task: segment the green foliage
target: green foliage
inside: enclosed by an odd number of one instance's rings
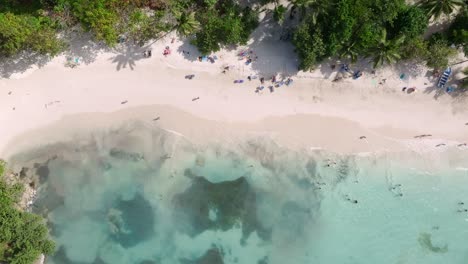
[[[436,20],[442,16],[442,14],[449,15],[454,12],[455,8],[462,7],[466,5],[467,4],[462,1],[464,0],[424,0],[418,3],[418,5],[425,10],[428,17],[432,19]]]
[[[462,47],[464,52],[467,57],[468,55],[468,10],[464,10],[458,14],[453,23],[450,27],[447,33],[447,37],[450,44],[453,44],[459,47]]]
[[[348,58],[354,61],[360,56],[364,56],[374,51],[380,45],[381,33],[389,27],[390,29],[393,22],[406,8],[403,0],[332,0],[328,1],[310,0],[302,0],[294,2],[297,7],[305,6],[309,11],[305,13],[306,17],[296,29],[294,44],[301,60],[308,60],[300,65],[305,66],[312,67],[311,62],[317,63],[324,58],[338,56]],[[319,46],[315,49],[313,47],[314,43],[307,43],[305,42],[316,40]],[[402,35],[401,30],[395,30],[394,35],[398,36]],[[321,33],[314,35],[317,30]],[[308,55],[309,52],[313,53]]]
[[[284,22],[285,14],[287,10],[283,5],[276,5],[273,11],[273,16],[274,20],[280,24],[282,24]]]
[[[219,0],[203,0],[204,5],[208,8],[214,8],[214,7],[218,1]]]
[[[2,160],[0,159],[0,179],[1,181],[4,171],[5,173],[5,169],[6,163]]]
[[[27,14],[18,15],[9,12],[5,13],[0,13],[0,55],[9,56],[16,54],[23,50],[30,50],[42,54],[49,54],[54,55],[60,52],[63,48],[63,44],[56,36],[52,23],[49,19],[41,17],[37,18]]]
[[[408,59],[419,61],[429,59],[428,52],[429,45],[421,38],[427,28],[429,20],[424,11],[420,6],[405,4],[405,0],[331,0],[327,1],[311,0],[297,0],[292,3],[297,8],[306,8],[305,17],[295,30],[294,45],[301,61],[301,68],[309,68],[323,59],[329,57],[337,57],[346,58],[354,62],[360,57],[373,57],[374,68],[387,63],[394,63],[401,59]],[[451,43],[461,46],[466,47],[465,31],[468,24],[462,15],[453,27]],[[439,44],[431,47],[441,54],[446,54],[452,49],[444,48]],[[441,58],[431,59],[430,65],[443,65]],[[320,12],[314,14],[312,6],[321,6]]]
[[[36,12],[42,8],[43,8],[42,1],[29,1],[23,0],[25,1],[17,0],[0,0],[0,12],[11,12],[17,14],[29,14],[31,15]]]
[[[462,88],[468,88],[468,67],[467,67],[463,69],[462,72],[465,76],[465,77],[460,80],[461,89]]]
[[[220,42],[219,44],[220,33],[219,32],[221,27],[222,21],[218,16],[214,15],[210,15],[211,12],[207,14],[207,15],[203,22],[202,30],[196,33],[196,37],[194,40],[193,44],[198,47],[198,50],[203,54],[207,54],[211,52],[220,50]]]
[[[142,45],[146,42],[156,37],[161,32],[167,31],[171,28],[169,24],[163,22],[162,19],[165,13],[160,11],[155,11],[153,15],[148,15],[140,9],[134,9],[129,16],[129,20],[127,23],[125,31],[129,39],[133,40],[133,42]]]
[[[331,6],[332,1],[322,0],[292,0],[293,8],[292,6],[292,11],[299,10],[300,16],[301,19],[306,18],[311,18],[311,21],[314,25],[317,21],[317,18],[321,15],[326,14],[328,10]]]
[[[437,69],[443,69],[447,67],[449,63],[450,58],[456,55],[456,50],[448,46],[448,42],[444,38],[439,35],[435,35],[437,36],[433,36],[429,44],[427,58],[426,56],[427,65],[432,68]]]
[[[258,26],[258,18],[257,13],[248,8],[241,10],[240,6],[232,3],[229,3],[220,10],[210,10],[204,15],[199,17],[201,23],[201,29],[196,33],[196,37],[193,42],[197,47],[201,53],[206,54],[220,50],[221,46],[226,45],[241,45],[246,44],[252,31]]]
[[[357,49],[356,51],[355,43],[353,43],[348,46],[344,48],[339,56],[341,57],[339,58],[346,58],[350,60],[353,63],[357,61],[359,55]]]
[[[23,191],[23,187],[21,184],[9,185],[0,177],[0,262],[4,261],[13,264],[30,264],[38,258],[41,253],[50,254],[54,252],[55,245],[52,241],[48,239],[48,230],[40,217],[36,215],[18,210],[16,204]],[[5,163],[0,162],[0,168],[4,170]]]
[[[381,66],[385,63],[389,63],[390,64],[394,63],[400,59],[401,57],[399,53],[400,46],[401,46],[404,40],[404,36],[399,37],[395,39],[389,40],[387,38],[387,33],[385,29],[383,29],[380,38],[376,44],[369,52],[369,56],[373,58],[373,67],[375,68]]]
[[[422,35],[428,27],[428,20],[423,10],[416,6],[410,6],[400,12],[394,22],[390,32],[395,36],[399,34],[403,34],[408,39],[412,39]]]
[[[176,29],[179,34],[183,36],[187,36],[192,34],[197,30],[200,28],[200,23],[196,20],[195,16],[195,12],[189,12],[191,13],[183,12],[179,12],[177,13],[176,14],[177,22]]]
[[[320,30],[309,23],[302,23],[296,31],[293,36],[293,44],[295,45],[297,54],[301,60],[299,67],[302,70],[307,70],[312,69],[317,62],[322,59],[325,53],[325,48],[323,38]]]
[[[424,60],[428,57],[428,43],[421,37],[411,39],[407,39],[404,44],[400,48],[400,52],[402,59],[407,60],[423,61]]]
[[[73,14],[76,18],[83,26],[87,30],[92,32],[97,40],[103,41],[110,46],[116,45],[120,31],[118,29],[119,16],[116,9],[111,7],[116,0],[69,0],[72,6]]]

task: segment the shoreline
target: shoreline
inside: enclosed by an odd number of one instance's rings
[[[268,117],[260,120],[247,122],[234,121],[230,123],[204,119],[174,107],[165,105],[152,105],[135,107],[108,113],[83,113],[68,115],[50,124],[30,130],[16,137],[5,146],[4,156],[9,159],[19,153],[60,143],[75,142],[84,142],[103,133],[130,133],[135,125],[150,129],[161,129],[197,146],[207,146],[211,144],[235,143],[261,139],[273,142],[278,145],[294,151],[322,151],[328,155],[353,155],[357,156],[382,155],[411,155],[433,157],[438,156],[442,157],[446,155],[452,160],[457,160],[453,157],[461,154],[460,159],[464,157],[468,147],[464,146],[458,146],[459,142],[435,138],[407,139],[389,137],[375,132],[347,119],[309,114],[302,114],[280,117]],[[160,119],[156,121],[152,120],[154,111],[159,113]],[[446,142],[444,146],[434,147],[438,142]],[[363,139],[358,138],[363,134],[368,135]],[[407,131],[409,137],[412,131]]]
[[[144,115],[147,121],[160,116],[162,121],[168,119],[158,112],[162,104],[205,120],[210,120],[217,126],[232,125],[241,131],[281,130],[285,143],[290,138],[308,138],[307,143],[314,147],[322,147],[339,152],[363,152],[394,149],[393,143],[405,145],[421,142],[430,149],[430,145],[447,144],[455,145],[468,142],[468,129],[467,122],[468,106],[466,98],[455,99],[446,96],[434,99],[433,94],[420,88],[432,84],[424,76],[402,82],[391,68],[380,69],[375,76],[368,74],[358,80],[346,79],[340,82],[331,81],[337,73],[319,69],[311,73],[300,73],[293,77],[294,85],[277,88],[273,93],[266,91],[262,94],[254,93],[255,88],[261,84],[258,80],[247,81],[246,76],[254,73],[253,68],[227,74],[220,73],[220,66],[226,63],[241,65],[241,61],[236,60],[235,52],[220,51],[220,61],[213,64],[205,62],[187,61],[181,53],[174,53],[167,58],[156,52],[167,43],[172,36],[153,44],[153,58],[134,61],[133,69],[116,66],[113,62],[118,55],[114,53],[101,53],[92,64],[72,69],[63,66],[64,56],[59,56],[42,68],[17,79],[0,79],[0,122],[8,125],[8,129],[3,130],[0,137],[0,153],[6,153],[18,136],[32,130],[50,125],[70,115],[96,113],[124,113],[129,119],[142,118],[134,108],[156,105],[154,109]],[[400,86],[418,86],[418,92],[411,94],[402,93]],[[364,136],[374,147],[362,147],[360,136]],[[432,134],[431,138],[414,141],[414,137],[423,134]],[[194,80],[184,80],[184,75],[196,73]],[[240,76],[246,81],[242,85],[232,83]],[[172,126],[184,127],[188,124],[179,124],[174,120],[170,120]],[[376,83],[384,76],[388,80],[382,86]],[[172,45],[174,50],[185,43],[178,41]],[[207,67],[201,72],[192,70]],[[194,121],[186,120],[189,125]],[[192,101],[197,96],[200,100]]]

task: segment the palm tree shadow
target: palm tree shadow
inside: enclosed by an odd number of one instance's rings
[[[113,62],[111,63],[116,63],[116,70],[119,71],[128,67],[130,70],[134,70],[137,61],[143,58],[144,58],[143,53],[146,49],[146,47],[138,47],[134,45],[128,45],[121,47],[123,48],[117,51],[120,53],[115,56],[109,59]]]

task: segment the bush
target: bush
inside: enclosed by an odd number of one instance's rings
[[[402,59],[407,60],[414,60],[421,61],[425,60],[428,56],[428,42],[424,41],[422,37],[419,37],[411,39],[405,41],[404,45],[401,46],[401,55]]]
[[[18,15],[9,12],[5,13],[0,13],[0,55],[9,56],[16,54],[24,50],[30,50],[37,53],[55,55],[63,49],[64,45],[56,36],[55,29],[53,28],[53,24],[48,18],[42,17],[37,18],[30,15]]]
[[[242,12],[238,5],[229,5],[220,10],[210,10],[200,18],[201,25],[201,30],[197,32],[193,43],[199,50],[203,54],[219,51],[222,45],[242,45],[246,44],[252,31],[258,26],[258,18],[256,13],[249,8],[245,8]]]
[[[424,33],[427,28],[428,24],[428,19],[423,10],[416,6],[409,6],[399,14],[393,24],[391,32],[393,36],[397,36],[401,34],[405,35],[406,39],[412,39],[420,36]]]
[[[450,47],[449,46],[447,41],[442,35],[438,34],[434,34],[434,36],[430,39],[428,49],[427,58],[426,56],[427,65],[432,68],[437,69],[443,69],[447,67],[449,63],[450,58],[456,55],[456,50]]]
[[[117,28],[119,19],[118,15],[115,8],[110,8],[114,0],[109,1],[105,0],[78,0],[69,2],[73,4],[72,5],[73,14],[86,30],[92,32],[97,40],[103,41],[110,46],[114,46],[118,40],[119,32]]]
[[[308,70],[312,68],[320,60],[321,60],[325,53],[325,48],[321,32],[317,28],[313,27],[308,23],[303,23],[295,32],[292,40],[301,61],[299,67],[302,70]]]
[[[5,167],[5,163],[0,162],[0,191],[0,263],[5,262],[13,264],[31,264],[38,258],[41,253],[48,254],[53,254],[55,246],[54,242],[48,239],[48,231],[43,221],[39,216],[29,213],[21,211],[16,208],[16,204],[23,191],[22,184],[8,185],[1,176]]]
[[[447,33],[447,37],[450,44],[453,44],[459,47],[462,47],[464,52],[467,57],[468,55],[468,10],[463,10],[465,11],[460,12],[449,29]]]

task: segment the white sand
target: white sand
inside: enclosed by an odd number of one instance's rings
[[[434,81],[424,77],[427,69],[414,67],[398,71],[388,68],[378,70],[376,77],[367,72],[358,80],[346,79],[340,82],[332,82],[336,73],[326,64],[320,69],[310,73],[300,72],[294,79],[293,86],[283,86],[270,93],[266,87],[271,84],[267,80],[263,94],[255,94],[254,89],[261,84],[258,80],[248,81],[246,77],[257,72],[269,79],[272,72],[293,73],[296,66],[295,57],[290,45],[277,41],[277,35],[260,36],[261,28],[253,35],[258,39],[263,38],[262,44],[251,43],[250,47],[260,58],[249,67],[237,59],[235,51],[215,53],[220,59],[213,64],[195,60],[198,55],[193,47],[179,41],[171,43],[171,36],[152,45],[153,58],[142,58],[141,50],[125,49],[123,53],[105,52],[98,54],[93,62],[87,65],[83,64],[74,69],[64,67],[65,57],[61,56],[54,59],[42,68],[0,80],[0,156],[7,157],[13,150],[38,140],[42,134],[47,142],[58,140],[58,135],[53,131],[66,129],[70,133],[93,126],[108,124],[113,120],[142,119],[153,125],[159,122],[164,127],[194,140],[210,139],[238,131],[243,134],[265,133],[276,138],[286,144],[295,144],[302,147],[321,148],[342,152],[361,152],[410,148],[414,150],[437,149],[435,145],[445,143],[449,146],[455,146],[460,142],[468,142],[468,119],[466,95],[454,97],[443,92],[435,99],[437,92],[433,90]],[[417,86],[417,92],[408,95],[400,90],[404,87]],[[165,46],[171,46],[172,54],[166,58],[161,54]],[[221,74],[222,65],[234,65],[228,73]],[[431,134],[430,138],[414,140],[414,135]],[[52,127],[47,126],[67,116],[77,114],[81,115],[67,118]],[[191,59],[184,58],[182,50],[190,50]],[[185,80],[184,75],[196,73],[194,80]],[[244,84],[233,84],[233,79],[244,78]],[[399,80],[400,72],[405,72],[409,79]],[[44,128],[41,133],[25,133],[38,128]],[[102,112],[110,113],[120,111],[110,115],[84,114]],[[388,80],[382,85],[377,84],[384,78]],[[357,66],[350,66],[353,70],[365,68]],[[151,120],[158,116],[162,119],[155,122]],[[465,65],[455,66],[455,72]],[[196,102],[191,100],[195,97],[201,97]],[[410,75],[419,73],[421,77]],[[367,136],[363,141],[359,136]]]

